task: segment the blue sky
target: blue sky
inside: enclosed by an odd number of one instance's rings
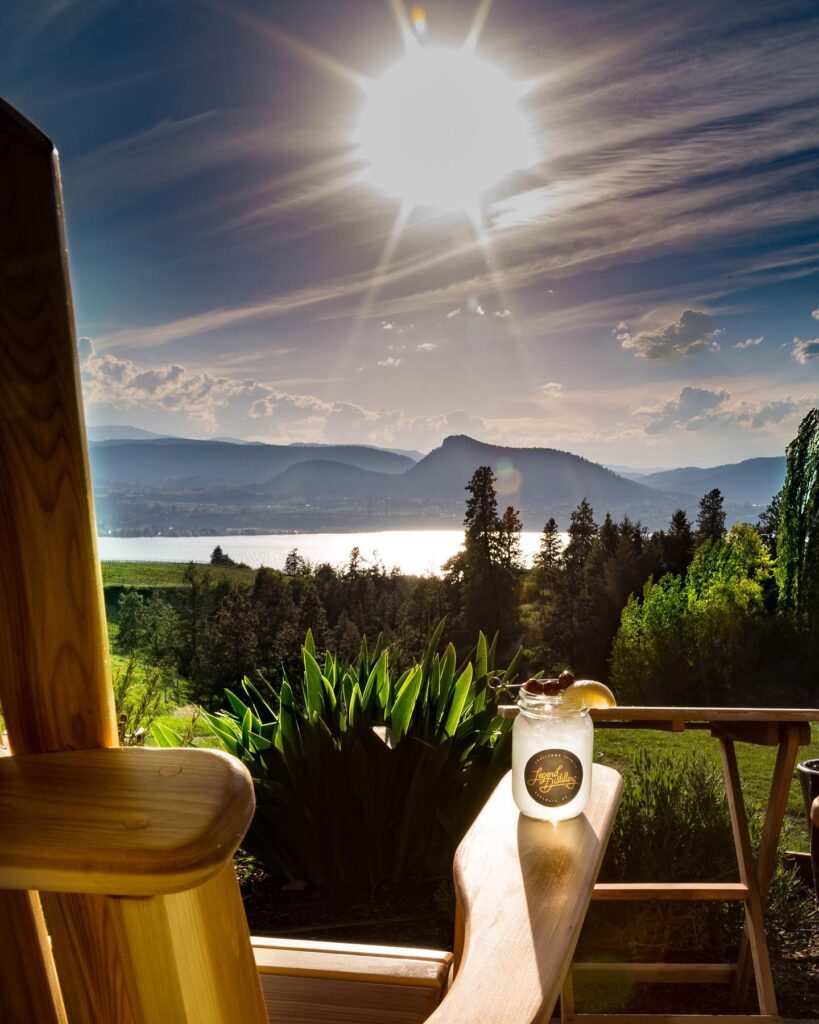
[[[404,53],[395,0],[339,0],[296,3],[134,0],[7,0],[0,8],[0,91],[55,139],[61,154],[88,419],[196,436],[238,436],[273,441],[354,441],[427,449],[455,431],[498,442],[565,448],[601,461],[639,466],[710,464],[780,452],[819,393],[819,6],[800,3],[501,0],[484,4],[478,54],[529,88],[520,104],[537,150],[536,165],[506,177],[482,197],[482,231],[463,213],[413,209],[386,264],[383,256],[401,204],[364,180],[353,140],[364,100],[357,78],[378,79]],[[427,45],[461,46],[480,4],[441,0],[426,4]]]

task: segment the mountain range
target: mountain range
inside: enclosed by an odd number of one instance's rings
[[[709,469],[693,467],[649,473],[630,479],[572,453],[548,448],[515,448],[483,443],[466,436],[451,436],[427,455],[362,445],[268,444],[130,436],[89,442],[99,524],[105,532],[196,532],[374,529],[460,525],[463,513],[466,484],[479,465],[490,465],[496,475],[499,507],[511,504],[520,509],[526,529],[539,529],[551,514],[565,528],[572,510],[585,496],[600,518],[606,510],[616,517],[626,514],[652,528],[664,526],[675,507],[684,506],[693,517],[700,496],[716,486],[725,494],[729,521],[755,518],[759,510],[781,486],[785,459],[756,459]]]
[[[727,464],[709,468],[691,467],[655,472],[631,478],[659,490],[699,497],[713,488],[719,488],[727,502],[736,503],[765,504],[781,489],[784,482],[786,461],[784,456],[744,460],[734,464]]]

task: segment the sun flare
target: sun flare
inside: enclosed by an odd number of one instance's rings
[[[407,205],[472,211],[478,207],[480,195],[512,172],[530,166],[536,158],[527,120],[519,105],[525,88],[509,79],[502,70],[476,56],[472,49],[414,48],[379,79],[367,84],[365,105],[358,124],[355,139],[360,157],[365,163],[364,178],[374,186]]]

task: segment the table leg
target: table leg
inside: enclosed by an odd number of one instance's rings
[[[572,967],[570,965],[565,978],[561,992],[561,1024],[573,1024],[575,1017],[574,995],[573,986]]]
[[[742,794],[734,744],[732,740],[720,736],[720,744],[727,797],[740,876],[741,881],[749,888],[745,905],[745,930],[756,981],[756,985],[761,1014],[777,1016],[776,1000],[764,925],[764,918],[756,865],[753,858],[748,828],[746,810]]]
[[[757,882],[763,909],[765,905],[775,867],[777,850],[801,739],[799,726],[781,725],[780,739],[756,866]],[[744,930],[741,940],[733,989],[734,1001],[737,1009],[742,1009],[746,1000],[752,968],[749,952],[749,934]]]

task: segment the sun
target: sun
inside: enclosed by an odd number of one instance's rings
[[[414,48],[380,78],[367,84],[365,102],[354,137],[367,181],[390,196],[398,198],[405,206],[474,211],[479,205],[481,195],[512,172],[532,165],[537,159],[527,120],[519,105],[526,88],[510,80],[501,69],[477,57],[473,49]]]

